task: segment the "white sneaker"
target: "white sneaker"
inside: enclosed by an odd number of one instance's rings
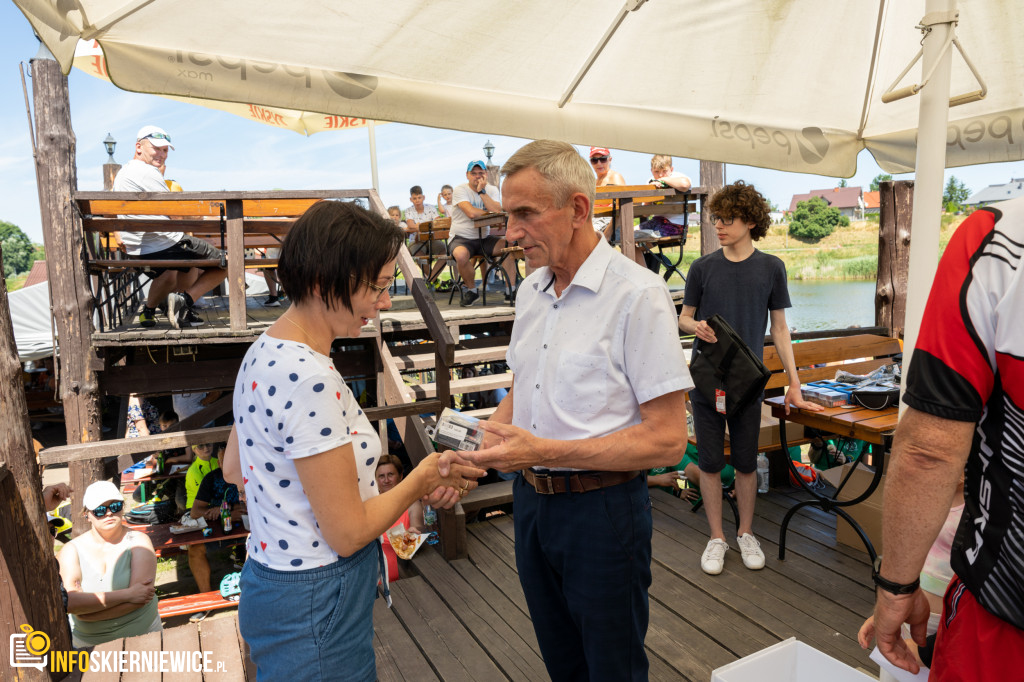
[[[704,572],[710,575],[717,575],[721,573],[724,567],[725,555],[729,548],[728,544],[724,540],[718,539],[712,539],[708,543],[704,552],[701,558],[701,567]]]
[[[744,565],[751,570],[759,570],[763,568],[765,564],[765,557],[758,541],[752,534],[748,533],[736,538],[739,546]]]

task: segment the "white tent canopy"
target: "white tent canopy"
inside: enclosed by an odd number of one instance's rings
[[[51,321],[48,283],[42,282],[35,285],[7,293],[13,329],[19,360],[23,362],[49,357],[53,352],[53,335],[51,331]]]
[[[485,3],[456,0],[392,0],[386,3],[255,0],[210,3],[191,0],[82,0],[69,4],[40,0],[14,0],[67,72],[71,67],[79,38],[100,42],[112,82],[125,89],[532,138],[547,137],[577,143],[835,176],[853,175],[857,153],[866,146],[889,173],[914,170],[918,98],[882,104],[879,98],[918,51],[925,0],[721,0],[714,3],[686,0],[576,0]],[[1024,158],[1024,46],[1016,34],[1024,22],[1024,2],[967,0],[960,2],[959,38],[989,87],[988,97],[951,110],[946,167]],[[952,65],[952,93],[978,91],[979,85],[958,54]],[[900,84],[920,82],[917,67]]]

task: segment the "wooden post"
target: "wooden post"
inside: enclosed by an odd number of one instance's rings
[[[725,185],[725,163],[700,160],[700,186],[708,192],[708,200],[701,203],[701,255],[708,254],[721,248],[710,220],[710,210],[708,206],[711,198]]]
[[[11,660],[10,645],[12,635],[22,634],[22,624],[44,633],[50,638],[52,650],[68,651],[71,645],[66,615],[61,601],[58,575],[41,495],[42,481],[33,450],[30,424],[6,290],[0,292],[0,409],[5,416],[0,422],[0,450],[7,465],[0,463],[0,621],[7,625],[0,635],[0,665],[10,672],[12,680],[48,680],[52,677],[44,670],[8,667]],[[64,676],[54,674],[51,679],[59,679]]]
[[[121,167],[121,164],[111,163],[107,163],[103,165],[103,189],[110,192],[113,188],[113,181]]]
[[[243,209],[243,202],[239,199],[233,199],[226,202],[228,276],[227,275],[229,305],[230,327],[232,332],[244,331],[246,327],[245,287]]]
[[[36,171],[52,308],[59,341],[59,387],[64,413],[68,443],[73,444],[100,439],[100,408],[97,372],[103,366],[91,344],[93,303],[85,262],[85,242],[80,216],[73,206],[72,194],[77,188],[75,140],[71,125],[67,80],[54,58],[38,56],[32,60],[33,91],[38,147]],[[71,509],[82,509],[84,488],[102,477],[102,461],[89,461],[69,465],[70,485],[74,491]],[[85,524],[75,524],[74,535],[81,534]]]
[[[892,337],[902,337],[905,324],[906,306],[914,181],[889,181],[880,183],[880,221],[878,259],[875,302],[875,325],[886,327]]]

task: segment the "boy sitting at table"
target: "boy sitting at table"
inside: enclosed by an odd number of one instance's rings
[[[221,523],[221,504],[226,501],[231,511],[232,526],[240,525],[245,506],[236,486],[225,482],[221,468],[217,468],[208,472],[203,478],[194,496],[189,514],[192,519],[204,519],[206,525],[215,526]],[[188,545],[188,563],[200,593],[212,591],[211,570],[208,555],[210,551],[219,550],[229,545],[230,541],[225,540],[217,542]],[[195,613],[189,620],[197,623],[205,618],[206,612]]]

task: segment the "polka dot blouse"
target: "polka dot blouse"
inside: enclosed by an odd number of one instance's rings
[[[251,532],[248,542],[249,557],[276,570],[304,570],[335,562],[338,556],[326,543],[298,477],[293,460],[325,452],[352,442],[361,498],[365,500],[377,494],[374,471],[381,450],[379,438],[331,360],[301,343],[278,339],[265,333],[252,345],[245,357],[236,381],[233,405]]]

